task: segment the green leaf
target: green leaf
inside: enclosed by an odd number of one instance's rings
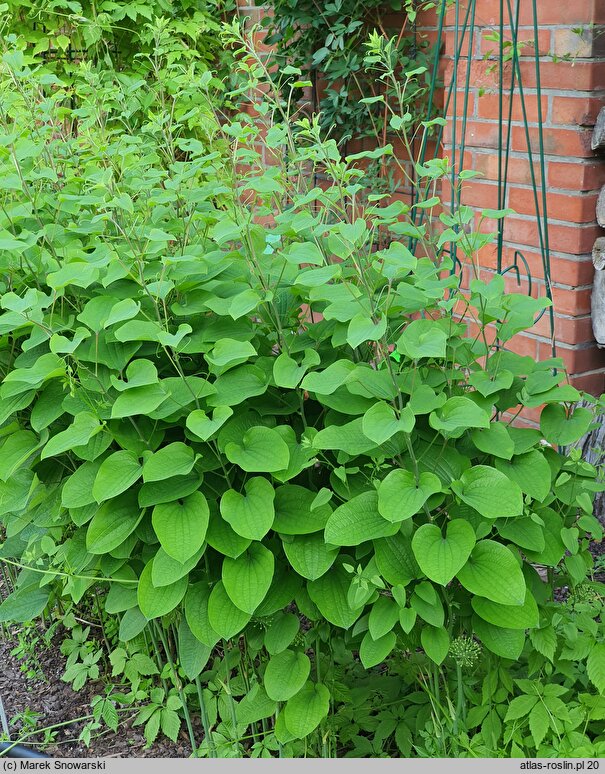
[[[522,718],[528,715],[531,710],[536,704],[538,701],[538,696],[523,694],[523,695],[513,698],[508,707],[504,720],[504,722],[508,722]]]
[[[423,358],[446,358],[448,336],[439,321],[428,319],[416,319],[407,325],[397,343],[397,351],[405,355],[412,360],[417,360]]]
[[[314,731],[328,714],[330,706],[330,692],[323,684],[315,684],[309,681],[296,695],[289,699],[283,711],[286,728],[295,738],[302,739]]]
[[[0,448],[0,480],[4,482],[8,481],[16,472],[30,457],[40,444],[35,434],[30,431],[22,430],[11,434]]]
[[[394,599],[383,596],[379,596],[372,606],[368,619],[369,633],[373,640],[378,640],[392,630],[399,618],[399,606]]]
[[[267,695],[275,701],[286,701],[297,694],[304,686],[310,673],[310,661],[306,654],[299,651],[285,650],[280,653],[271,657],[266,668],[263,680]]]
[[[468,428],[488,428],[490,424],[489,414],[468,398],[459,396],[449,398],[442,407],[430,413],[429,418],[429,425],[446,437],[459,438]]]
[[[471,438],[475,446],[481,451],[506,460],[510,460],[515,450],[515,445],[504,423],[500,422],[492,422],[488,429],[476,429],[471,434]]]
[[[187,428],[195,435],[205,441],[211,438],[233,414],[233,409],[228,406],[217,406],[212,413],[212,418],[209,417],[204,410],[198,409],[191,412],[187,418],[186,423]]]
[[[470,374],[468,381],[483,397],[488,397],[502,390],[506,390],[512,386],[514,375],[509,371],[504,369],[494,373],[489,373],[485,371],[476,371]]]
[[[158,382],[158,384],[151,384],[139,387],[133,387],[119,394],[112,407],[111,414],[112,419],[122,418],[132,416],[141,415],[149,415],[163,403],[169,397]]]
[[[421,572],[413,554],[410,537],[399,532],[393,536],[384,538],[374,541],[376,556],[376,561],[380,572],[386,581],[392,585],[406,585],[412,580],[421,576]]]
[[[139,478],[141,474],[141,466],[135,453],[122,450],[112,454],[103,461],[99,468],[92,487],[92,494],[96,502],[100,503],[115,497],[131,487]]]
[[[455,519],[447,523],[445,538],[440,528],[434,524],[424,524],[415,533],[412,540],[412,548],[417,561],[420,568],[429,579],[443,586],[447,585],[466,563],[476,542],[475,532],[470,524],[462,519]]]
[[[426,622],[435,627],[441,627],[444,623],[444,611],[440,598],[431,583],[424,581],[416,586],[410,600],[410,606]]]
[[[365,668],[369,669],[384,662],[395,646],[396,642],[396,636],[394,632],[389,632],[375,641],[368,630],[364,636],[361,643],[359,652],[360,660]]]
[[[433,494],[441,491],[442,487],[440,479],[432,473],[424,472],[419,474],[419,479],[417,485],[414,474],[406,470],[397,469],[390,472],[380,484],[378,491],[378,509],[382,517],[393,523],[398,523],[410,518],[419,511]]]
[[[208,608],[210,595],[210,586],[205,582],[200,582],[189,586],[185,599],[185,617],[190,628],[195,637],[202,643],[212,649],[221,637],[213,628],[209,620],[209,612]]]
[[[16,623],[31,622],[42,613],[48,602],[50,594],[50,589],[46,587],[42,588],[36,585],[30,585],[19,589],[8,596],[0,605],[0,622],[12,624]]]
[[[138,606],[136,606],[126,611],[122,617],[120,623],[118,636],[120,641],[125,642],[132,640],[140,634],[145,628],[148,622],[147,618],[142,614]]]
[[[210,353],[205,354],[205,358],[214,373],[221,374],[230,369],[245,362],[247,360],[257,354],[253,345],[247,341],[240,341],[229,338],[225,338],[217,341]]]
[[[557,646],[558,640],[556,632],[553,626],[547,626],[540,629],[533,629],[529,632],[530,640],[534,648],[552,662],[554,658]]]
[[[190,447],[180,442],[174,442],[162,448],[150,456],[145,462],[143,466],[143,478],[144,482],[160,481],[175,476],[190,474],[195,461],[194,451]]]
[[[523,548],[536,552],[540,552],[544,550],[545,546],[545,540],[543,527],[533,521],[531,517],[527,516],[513,520],[498,526],[498,531],[502,537],[518,545]]]
[[[127,539],[135,530],[142,518],[143,512],[138,505],[135,492],[127,492],[113,500],[105,501],[93,517],[87,529],[86,538],[86,549],[93,554],[105,554],[111,552]]]
[[[509,629],[525,629],[537,627],[539,623],[539,611],[535,600],[531,592],[527,590],[523,606],[513,605],[505,605],[497,603],[482,597],[474,597],[471,601],[473,609],[482,619],[496,626]]]
[[[280,534],[293,535],[301,535],[314,533],[323,530],[332,512],[331,508],[328,503],[319,507],[312,508],[315,497],[315,493],[301,486],[288,484],[275,489],[275,517],[273,529]]]
[[[468,505],[473,508],[486,518],[491,519],[520,516],[523,512],[523,496],[520,487],[503,473],[491,467],[483,465],[476,465],[463,473],[459,481],[454,481],[451,486],[455,494]]]
[[[276,359],[273,368],[273,375],[276,385],[283,388],[292,389],[296,388],[311,365],[318,365],[321,361],[319,355],[313,350],[306,350],[304,360],[300,366],[295,360],[285,353],[281,353]]]
[[[182,619],[179,626],[178,635],[178,655],[181,666],[185,674],[189,680],[194,680],[202,671],[206,665],[211,655],[212,649],[199,641],[192,633],[185,619]]]
[[[98,461],[94,462],[85,462],[77,468],[73,474],[65,479],[61,494],[61,502],[64,508],[77,508],[85,506],[95,502],[92,492],[92,488],[101,463]]]
[[[269,718],[275,715],[277,709],[276,702],[272,700],[267,696],[266,692],[260,683],[255,683],[239,703],[236,709],[236,715],[238,723],[242,723],[246,726],[264,719]]]
[[[266,631],[264,637],[264,645],[269,654],[274,656],[288,648],[299,632],[300,628],[300,621],[297,615],[287,612],[282,612],[277,614]]]
[[[231,442],[226,444],[225,453],[229,461],[236,464],[246,472],[275,472],[283,470],[288,467],[290,455],[288,447],[278,432],[274,429],[261,426],[251,428],[245,432],[240,444]]]
[[[251,540],[238,535],[224,519],[213,510],[211,514],[210,521],[206,537],[208,544],[222,555],[237,558],[249,547]]]
[[[225,557],[222,566],[222,578],[225,590],[234,605],[246,613],[252,614],[264,599],[271,585],[274,571],[274,554],[261,543],[255,542],[242,554],[238,558]]]
[[[309,583],[307,587],[309,595],[321,613],[328,621],[342,628],[347,629],[358,619],[362,609],[350,609],[347,596],[350,583],[350,578],[342,566],[338,566],[316,580]]]
[[[87,412],[81,412],[74,417],[74,420],[70,427],[52,437],[46,444],[41,453],[41,458],[43,459],[59,455],[76,447],[83,446],[87,444],[90,439],[103,429],[97,417]]]
[[[399,525],[390,523],[383,518],[378,510],[378,496],[376,492],[364,492],[338,507],[329,518],[325,528],[325,539],[327,543],[334,545],[345,545],[349,546],[358,545],[368,540],[395,534],[399,530]]]
[[[364,434],[377,445],[381,445],[398,432],[410,433],[414,427],[415,421],[415,417],[411,410],[407,407],[402,410],[399,419],[395,414],[394,409],[389,405],[382,401],[377,401],[364,415],[362,421],[362,429]]]
[[[231,526],[236,533],[251,540],[261,540],[272,527],[275,516],[274,500],[276,491],[267,479],[260,477],[252,477],[246,482],[244,488],[246,494],[241,494],[231,489],[224,493],[220,502],[220,510],[223,517]]]
[[[325,574],[333,564],[338,555],[338,549],[327,544],[322,533],[318,532],[314,534],[293,536],[289,540],[285,535],[282,539],[284,551],[293,569],[301,576],[310,580],[315,580]]]
[[[551,471],[549,463],[543,454],[537,450],[533,450],[521,455],[516,455],[508,462],[501,460],[495,460],[496,468],[519,486],[522,492],[541,502],[547,497],[551,489]]]
[[[305,390],[323,395],[330,395],[349,380],[356,367],[354,363],[348,360],[338,360],[327,368],[320,372],[313,372],[306,375],[302,382],[301,388]]]
[[[588,409],[576,407],[572,413],[568,414],[564,406],[556,403],[546,405],[540,416],[540,428],[546,440],[551,444],[565,446],[575,443],[587,432],[592,420],[592,413]]]
[[[317,433],[313,440],[313,448],[318,449],[340,450],[352,455],[364,454],[375,448],[375,443],[369,440],[362,430],[363,424],[363,420],[360,418],[347,423],[343,425],[329,425]]]
[[[202,481],[201,476],[195,472],[185,476],[179,476],[161,481],[148,483],[141,486],[138,493],[138,500],[141,507],[147,507],[185,498],[199,489]]]
[[[184,598],[188,585],[187,575],[171,584],[159,587],[155,587],[152,582],[152,560],[145,565],[140,577],[137,592],[138,605],[143,615],[149,620],[163,616],[175,609]]]
[[[421,643],[424,650],[429,658],[438,665],[442,664],[448,653],[450,645],[450,638],[446,629],[442,627],[429,626],[422,627],[421,634]]]
[[[458,580],[469,591],[476,595],[504,605],[522,606],[525,602],[526,588],[524,577],[520,567],[512,552],[506,546],[491,540],[481,540],[475,546],[468,561],[457,574]]]
[[[153,511],[152,518],[153,528],[163,548],[169,556],[178,561],[184,563],[200,550],[205,538],[209,522],[209,509],[205,496],[200,492],[195,492],[179,502],[156,505]]]
[[[529,726],[536,748],[540,746],[550,726],[550,714],[545,705],[541,702],[537,702],[529,714]]]
[[[485,621],[478,617],[473,616],[473,629],[476,635],[488,650],[503,658],[509,659],[514,661],[518,660],[523,650],[525,641],[525,634],[523,630],[515,629],[507,629],[495,626]]]
[[[193,555],[193,556],[184,563],[180,563],[175,559],[171,557],[160,546],[153,560],[152,571],[152,581],[154,586],[158,587],[167,585],[179,579],[188,573],[196,567],[204,551],[204,546]]]
[[[605,643],[596,643],[591,650],[586,663],[587,674],[590,680],[596,687],[600,694],[605,694]]]
[[[351,348],[355,349],[363,343],[367,341],[376,341],[382,338],[386,332],[387,324],[387,316],[382,317],[378,322],[374,322],[368,315],[363,312],[359,312],[350,320],[347,331],[347,342]]]
[[[213,630],[221,637],[228,640],[235,636],[246,626],[250,619],[251,615],[243,611],[234,605],[227,593],[222,581],[218,581],[212,589],[208,601],[208,621]]]

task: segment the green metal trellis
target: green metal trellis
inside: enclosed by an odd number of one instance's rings
[[[509,180],[508,176],[513,122],[513,95],[517,96],[521,106],[522,122],[526,142],[540,253],[545,296],[552,304],[538,316],[548,313],[553,357],[556,353],[555,343],[547,211],[546,170],[544,147],[538,30],[537,0],[500,0],[497,25],[498,51],[489,59],[489,65],[498,73],[499,123],[497,154],[498,158],[498,209],[505,209]],[[454,212],[460,205],[460,189],[455,184],[462,165],[465,151],[472,69],[476,29],[482,28],[478,21],[478,10],[481,0],[455,0],[453,34],[454,43],[452,77],[445,90],[443,109],[434,104],[438,82],[438,72],[445,31],[445,16],[447,8],[452,5],[451,0],[440,0],[438,18],[437,39],[429,88],[427,118],[431,119],[443,111],[452,127],[451,171],[452,179],[450,208]],[[520,12],[522,3],[531,7],[534,42],[532,56],[528,57],[535,69],[535,88],[538,110],[537,143],[532,144],[521,64],[519,32]],[[504,266],[504,231],[506,218],[498,220],[497,247],[497,272],[502,275],[512,272],[520,286],[522,273],[527,278],[528,294],[532,293],[534,282],[527,259],[521,250],[515,250],[513,263]],[[426,161],[428,142],[425,134],[419,153],[420,164]],[[439,127],[436,139],[438,148],[443,142],[443,127]],[[451,252],[456,265],[456,245],[451,245]],[[509,110],[505,110],[505,97],[509,97]],[[423,193],[417,190],[413,193],[417,197]],[[466,40],[468,53],[463,55]],[[419,219],[424,216],[420,210]]]

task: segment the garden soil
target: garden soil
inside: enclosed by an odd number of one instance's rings
[[[27,710],[41,714],[36,723],[38,728],[46,727],[90,714],[90,699],[103,691],[102,683],[87,683],[83,689],[77,692],[61,680],[65,667],[65,658],[59,650],[60,641],[55,639],[47,649],[42,645],[36,653],[42,673],[30,678],[21,670],[19,660],[10,654],[16,644],[16,640],[4,639],[0,636],[0,693],[8,720],[11,739],[15,741],[20,738],[22,723],[18,720],[13,724],[12,719]],[[192,751],[185,733],[174,743],[164,737],[160,739],[150,748],[146,750],[142,727],[132,727],[132,719],[137,711],[133,710],[132,714],[118,728],[117,734],[105,728],[92,733],[100,735],[92,739],[90,747],[86,747],[78,738],[86,721],[72,724],[58,729],[54,741],[44,748],[39,744],[31,744],[33,749],[41,750],[52,757],[63,758],[116,757],[137,758],[141,757],[168,758],[189,757]],[[31,739],[38,741],[44,738],[41,734]],[[203,734],[199,733],[197,738],[201,740]]]

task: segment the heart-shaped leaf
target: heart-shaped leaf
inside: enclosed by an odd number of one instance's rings
[[[186,423],[187,428],[195,435],[205,441],[212,437],[233,414],[233,410],[228,406],[217,406],[212,413],[212,417],[208,416],[205,411],[201,409],[197,409],[191,412],[187,418]]]
[[[430,497],[441,490],[442,486],[440,479],[434,474],[429,472],[420,473],[417,485],[414,474],[406,470],[394,470],[386,476],[380,485],[378,491],[378,509],[381,515],[389,521],[397,523],[410,518],[419,511]]]
[[[229,490],[223,494],[220,504],[221,513],[223,517],[240,536],[253,540],[261,540],[272,527],[275,516],[274,502],[275,490],[268,480],[262,477],[254,477],[245,482],[245,496],[233,490]]]
[[[237,607],[247,613],[252,614],[265,597],[273,579],[274,567],[274,555],[270,550],[260,543],[254,542],[246,551],[236,558],[225,557],[223,561],[222,577],[225,590],[233,603]]]
[[[393,408],[385,402],[379,401],[372,406],[364,415],[362,421],[362,429],[364,434],[372,441],[378,445],[381,445],[398,432],[410,433],[414,427],[415,421],[415,417],[412,411],[407,407],[402,410],[399,417],[397,417]]]
[[[510,549],[503,545],[491,540],[481,540],[475,546],[466,564],[457,574],[458,579],[463,586],[474,594],[504,605],[513,605],[520,606],[524,604],[526,592],[525,580],[519,564]]]
[[[290,456],[288,446],[276,430],[263,426],[251,427],[244,433],[241,443],[229,442],[225,448],[225,453],[230,462],[236,464],[246,472],[274,472],[283,470],[288,467]]]
[[[575,408],[572,414],[567,413],[564,406],[559,404],[549,404],[543,410],[540,417],[540,428],[546,440],[552,444],[566,446],[579,440],[587,431],[592,420],[592,414],[587,408]]]
[[[209,509],[205,496],[200,492],[195,492],[179,502],[168,503],[155,506],[152,516],[152,524],[155,532],[163,548],[169,556],[183,563],[196,554],[204,542],[209,522]]]
[[[486,518],[491,519],[520,516],[523,512],[523,496],[520,487],[503,473],[492,467],[481,465],[477,465],[464,472],[459,481],[452,482],[452,489],[458,497],[477,511]]]
[[[306,654],[299,651],[285,650],[280,653],[271,657],[265,671],[264,678],[264,684],[268,696],[275,701],[286,701],[299,692],[303,687],[310,673],[310,661]]]
[[[470,524],[462,519],[455,519],[447,524],[445,538],[440,528],[434,524],[424,524],[416,532],[412,540],[412,547],[417,561],[421,569],[429,579],[444,586],[448,584],[458,572],[466,563],[476,542],[475,532]]]

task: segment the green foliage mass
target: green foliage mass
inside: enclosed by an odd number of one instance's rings
[[[119,70],[144,72],[146,55],[156,54],[157,28],[163,31],[163,53],[169,63],[182,62],[216,66],[226,63],[219,37],[221,21],[235,9],[232,0],[132,0],[128,2],[115,2],[111,0],[9,0],[0,6],[0,10],[6,14],[6,32],[18,36],[28,49],[62,72],[72,72],[78,61],[83,60]]]
[[[67,607],[94,605],[113,622],[112,674],[132,687],[119,702],[110,689],[94,701],[94,722],[117,726],[117,710],[147,701],[137,716],[150,744],[160,731],[175,739],[183,716],[196,749],[187,706],[198,706],[206,734],[199,755],[528,755],[596,754],[603,746],[605,655],[600,611],[586,610],[586,599],[601,600],[602,585],[591,583],[590,539],[603,533],[592,513],[593,494],[601,489],[595,468],[564,448],[590,428],[594,412],[574,406],[582,395],[566,383],[560,360],[537,362],[507,349],[514,334],[531,327],[544,301],[505,292],[503,278],[472,275],[464,293],[449,254],[452,243],[471,263],[491,239],[482,222],[506,214],[484,210],[477,229],[470,208],[436,214],[438,182],[450,173],[446,159],[417,164],[416,174],[429,191],[417,209],[373,195],[362,205],[359,157],[342,159],[334,139],[324,139],[318,120],[290,118],[282,80],[275,83],[250,42],[234,25],[226,33],[257,111],[219,122],[209,109],[211,77],[179,75],[171,98],[162,79],[117,92],[91,79],[73,107],[68,86],[15,49],[4,56],[1,73],[0,230],[0,516],[5,536],[0,552],[4,565],[20,568],[13,593],[0,605],[0,622],[20,622]],[[99,674],[100,654],[72,619],[66,678],[78,688]],[[512,425],[519,410],[544,404],[540,430]],[[131,129],[126,116],[130,100],[149,100],[148,121]],[[388,46],[374,37],[368,63],[389,75]],[[568,605],[553,601],[557,585],[572,590]],[[393,154],[388,145],[371,152],[374,158]],[[461,313],[475,322],[479,333],[471,335]],[[327,179],[324,187],[312,187],[316,171]]]
[[[268,57],[283,71],[288,67],[298,68],[312,85],[312,108],[319,113],[322,128],[340,141],[370,138],[376,143],[380,142],[384,131],[389,130],[385,119],[389,116],[379,96],[396,101],[397,96],[392,88],[376,79],[364,63],[364,45],[370,32],[376,29],[387,38],[394,34],[391,57],[392,65],[402,73],[427,64],[430,53],[421,33],[417,32],[415,23],[418,12],[437,7],[435,2],[414,3],[409,0],[372,0],[362,3],[351,0],[341,0],[320,4],[310,0],[274,0],[270,3],[271,11],[262,22],[267,30],[267,43],[273,45]],[[414,94],[408,94],[403,113],[410,110],[415,119],[425,119],[427,114],[426,95],[427,82],[419,81]],[[290,83],[297,82],[296,74],[291,72]],[[257,5],[264,5],[260,0],[256,0]],[[396,109],[404,108],[402,103]]]

